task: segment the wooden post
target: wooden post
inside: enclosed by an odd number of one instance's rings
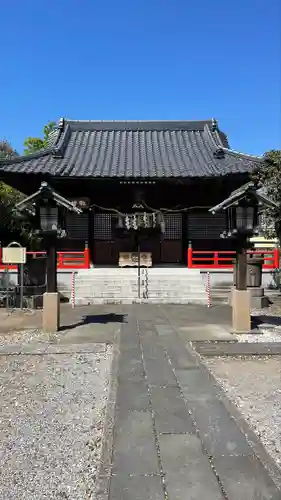
[[[46,247],[47,253],[46,271],[47,279],[47,293],[56,293],[57,291],[57,265],[56,242],[56,236],[52,236],[47,239],[47,249]]]
[[[232,299],[232,322],[233,330],[237,333],[243,333],[251,331],[251,296],[250,291],[247,290],[247,241],[243,237],[238,243],[236,257],[236,289],[233,290]]]
[[[87,240],[85,243],[84,254],[84,265],[86,269],[90,268],[90,254]]]
[[[216,251],[214,253],[214,266],[215,268],[219,267],[219,253],[220,252]]]
[[[189,245],[187,253],[187,266],[188,268],[192,268],[193,266],[193,258],[191,242],[189,242]]]
[[[244,245],[239,247],[237,251],[236,262],[236,289],[239,290],[247,290],[247,253],[246,244]]]
[[[55,234],[46,237],[46,254],[47,258],[46,263],[46,276],[47,280],[46,287],[46,292],[43,299],[43,330],[47,332],[53,332],[58,331],[60,324],[60,297],[57,291],[57,235]]]
[[[141,284],[140,267],[140,243],[139,232],[137,231],[136,235],[137,239],[137,243],[138,261],[138,299],[142,298],[141,297]]]
[[[274,251],[274,259],[273,257],[274,265],[274,269],[279,269],[280,257],[280,252],[279,248],[275,248]]]

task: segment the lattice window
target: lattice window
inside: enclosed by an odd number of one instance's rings
[[[108,213],[106,214],[95,214],[94,217],[94,239],[97,240],[103,240],[110,241],[112,238],[112,224],[113,214]]]
[[[194,212],[188,214],[187,224],[188,236],[189,239],[220,239],[220,235],[223,231],[227,230],[227,222],[225,213],[218,213],[214,215],[210,213],[206,212]]]
[[[88,238],[88,213],[77,214],[71,213],[67,213],[66,218],[66,226],[67,236],[72,239],[83,239],[87,240]]]
[[[182,214],[165,214],[164,217],[165,224],[165,228],[164,239],[169,240],[181,240],[182,238]]]

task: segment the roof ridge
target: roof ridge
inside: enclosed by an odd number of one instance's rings
[[[73,120],[65,119],[63,121],[64,127],[69,126],[73,132],[84,131],[124,131],[128,130],[132,131],[136,130],[137,131],[160,131],[171,130],[169,131],[184,130],[190,131],[192,130],[203,131],[206,125],[212,126],[213,120],[158,120],[80,120]]]
[[[221,147],[222,142],[221,141],[218,133],[216,128],[213,132],[208,125],[207,123],[204,129],[207,133],[212,144],[215,149],[216,150]],[[214,137],[214,133],[215,134],[218,140],[218,144],[216,141]]]
[[[211,118],[212,119],[184,120],[178,119],[172,120],[160,119],[154,120],[156,119],[152,119],[138,120],[140,119],[130,120],[123,119],[117,120],[76,120],[64,118],[65,123],[199,123],[206,123],[210,122],[211,123],[213,119]]]

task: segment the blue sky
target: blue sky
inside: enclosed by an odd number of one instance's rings
[[[23,140],[28,136],[40,136],[44,124],[49,120],[65,117],[75,119],[200,119],[217,118],[221,127],[228,135],[232,148],[254,154],[261,154],[267,150],[281,147],[280,63],[281,59],[280,26],[280,0],[40,0],[10,0],[1,2],[1,73],[0,138],[6,137],[20,153],[23,149]]]

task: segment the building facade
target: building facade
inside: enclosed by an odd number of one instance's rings
[[[26,194],[30,194],[39,188],[44,179],[64,196],[79,203],[84,210],[83,215],[66,214],[65,225],[68,237],[60,242],[60,250],[82,250],[88,243],[92,262],[96,265],[117,265],[120,252],[136,251],[136,243],[131,231],[116,231],[119,215],[135,213],[136,208],[146,213],[161,213],[164,220],[164,232],[150,233],[139,242],[141,251],[151,253],[153,265],[186,264],[188,244],[199,250],[222,250],[231,249],[231,242],[221,239],[220,235],[226,228],[226,214],[211,215],[207,210],[225,198],[231,191],[248,181],[251,172],[260,166],[263,159],[231,150],[226,135],[220,130],[216,120],[196,121],[72,121],[61,119],[46,149],[34,154],[0,161],[0,179]]]

